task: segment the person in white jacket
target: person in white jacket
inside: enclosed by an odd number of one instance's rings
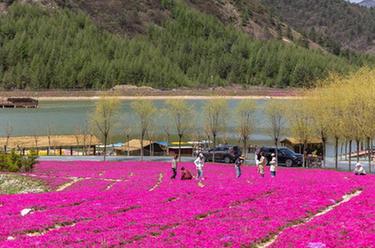
[[[277,159],[275,154],[274,153],[270,156],[272,156],[272,160],[270,162],[270,169],[271,177],[275,177],[276,175],[276,171],[278,164]]]
[[[364,168],[361,163],[358,162],[355,167],[354,173],[356,174],[354,175],[366,175],[366,172]]]
[[[203,154],[201,153],[200,153],[194,162],[195,165],[197,170],[197,179],[203,179],[203,171],[204,163],[205,159]]]

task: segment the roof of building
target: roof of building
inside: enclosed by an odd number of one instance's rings
[[[10,137],[7,143],[7,137],[0,137],[0,146],[4,147],[6,144],[9,149],[21,147],[19,148],[34,148],[39,147],[37,148],[58,147],[77,147],[87,145],[97,145],[102,143],[96,136],[91,135],[51,135],[49,136],[24,136]]]
[[[126,142],[123,146],[119,147],[116,147],[115,150],[122,151],[130,151],[128,152],[140,150],[142,146],[141,145],[141,140],[139,139],[133,139],[128,142]],[[157,144],[157,142],[155,142],[148,140],[143,140],[143,149],[151,144]]]

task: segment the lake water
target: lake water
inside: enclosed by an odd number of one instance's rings
[[[84,126],[89,119],[95,108],[95,101],[41,101],[38,109],[0,109],[0,135],[2,136],[6,134],[5,128],[8,124],[12,126],[12,135],[18,136],[23,135],[44,135],[48,133],[48,125],[54,134],[72,134],[80,127]],[[130,108],[131,100],[121,101],[120,120],[116,128],[115,133],[119,135],[123,134],[124,127],[128,126],[132,127],[132,133],[136,132],[136,117]],[[265,118],[262,109],[266,100],[256,100],[257,106],[256,117],[257,129],[252,136],[252,140],[262,141],[270,139],[265,129]],[[203,110],[206,100],[190,100],[188,102],[193,109],[195,114],[196,127],[202,130],[204,118]],[[163,126],[167,125],[171,125],[159,115],[156,115],[153,125],[154,134],[163,134]],[[228,132],[231,137],[235,136],[236,119],[231,113],[227,118],[228,126]],[[232,113],[240,100],[228,100],[229,112]],[[164,100],[154,100],[156,106],[160,111],[165,107]]]
[[[95,101],[41,101],[38,109],[0,109],[0,136],[6,135],[6,125],[12,125],[12,136],[33,135],[47,135],[49,126],[52,134],[72,134],[77,133],[79,128],[82,128],[89,119],[95,108]],[[114,133],[115,137],[113,142],[122,141],[125,133],[124,128],[130,126],[131,128],[132,138],[138,137],[137,133],[137,120],[130,106],[132,100],[125,100],[121,102],[120,119],[115,129]],[[256,100],[257,108],[255,116],[256,120],[256,128],[254,132],[251,136],[251,142],[258,144],[271,144],[271,138],[267,129],[266,117],[263,110],[265,104],[267,100],[266,99]],[[203,129],[204,121],[203,108],[207,100],[190,100],[189,103],[193,109],[195,114],[195,134],[197,133],[196,129],[200,130],[200,135],[204,135]],[[235,130],[236,126],[236,120],[233,113],[240,100],[228,100],[230,113],[227,117],[227,135],[232,141],[239,140]],[[169,123],[161,116],[157,115],[154,120],[152,131],[157,138],[161,139],[164,134],[163,127],[169,125],[173,131],[173,124]],[[161,110],[165,107],[164,100],[153,100],[157,108]],[[281,101],[291,101],[291,105],[295,100],[278,100]]]

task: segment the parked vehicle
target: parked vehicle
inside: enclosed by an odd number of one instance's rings
[[[215,162],[233,163],[242,153],[240,148],[237,146],[222,145],[215,148],[204,151],[202,153],[205,157],[206,162],[207,161],[212,161],[213,155],[214,153],[215,157]]]
[[[282,148],[278,148],[278,164],[281,166],[291,167],[296,166],[302,166],[303,164],[303,158],[302,154],[295,153],[295,152],[290,149],[285,147],[280,147]],[[276,148],[272,147],[262,147],[259,152],[263,152],[268,161],[267,165],[268,165],[272,158],[271,154],[275,153],[276,155]]]

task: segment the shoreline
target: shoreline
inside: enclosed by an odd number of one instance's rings
[[[59,90],[37,91],[0,91],[0,98],[16,97],[20,98],[24,97],[36,99],[40,101],[93,101],[98,100],[102,96],[124,100],[146,99],[153,100],[178,99],[195,100],[204,100],[221,98],[228,99],[301,99],[302,89],[284,89],[261,87],[253,87],[245,89],[237,87],[193,89],[184,89],[162,90],[138,87],[129,89],[118,90],[98,91],[89,90],[85,91],[69,91]]]
[[[223,99],[234,100],[241,100],[245,99],[264,100],[268,99],[287,100],[291,100],[302,99],[302,96],[108,96],[108,98],[115,98],[121,100],[135,100],[139,99],[152,100],[161,100],[174,99],[197,100]],[[35,97],[35,99],[42,102],[51,101],[95,101],[99,100],[102,96],[82,97],[73,97],[64,96],[60,97]]]

